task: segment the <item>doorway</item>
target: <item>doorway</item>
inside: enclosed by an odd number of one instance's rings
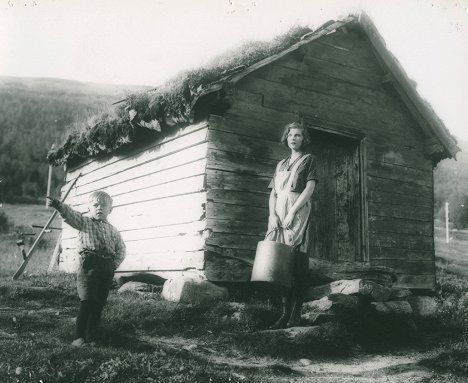
[[[366,257],[366,247],[363,240],[364,205],[362,176],[362,140],[313,128],[309,128],[311,140],[311,153],[315,155],[317,160],[318,182],[312,200],[312,208],[308,230],[309,240],[309,257],[335,262],[349,262],[364,261]]]

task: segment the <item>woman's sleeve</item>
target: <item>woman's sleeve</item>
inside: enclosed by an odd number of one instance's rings
[[[311,160],[310,158],[308,169],[306,175],[306,182],[312,180],[316,180],[314,181],[318,182],[318,178],[317,165],[316,157],[311,155]]]

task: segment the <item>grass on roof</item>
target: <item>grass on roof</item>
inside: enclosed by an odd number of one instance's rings
[[[222,81],[234,72],[250,66],[259,61],[282,51],[299,41],[300,37],[311,31],[308,27],[294,26],[286,33],[268,42],[248,42],[228,53],[215,58],[208,66],[183,72],[162,86],[153,90],[128,95],[124,102],[120,103],[109,109],[84,121],[79,122],[69,127],[68,135],[62,144],[48,153],[48,162],[56,166],[63,165],[71,161],[88,158],[104,153],[110,153],[123,146],[138,139],[138,137],[150,129],[156,133],[169,129],[171,126],[190,122],[192,118],[192,107],[198,96],[206,90],[211,84]]]

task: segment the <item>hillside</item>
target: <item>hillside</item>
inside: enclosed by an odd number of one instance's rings
[[[5,178],[0,184],[0,202],[32,201],[45,197],[48,168],[46,156],[52,144],[58,145],[63,141],[66,131],[74,124],[95,114],[125,97],[129,92],[141,91],[142,87],[83,83],[67,80],[43,78],[0,77],[0,177]],[[64,174],[55,168],[53,184],[57,188]]]
[[[450,220],[456,228],[468,227],[468,142],[459,140],[458,145],[462,151],[457,154],[456,160],[452,159],[447,159],[440,162],[434,172],[434,205],[435,219],[444,220],[444,205],[447,200],[449,203],[449,214]]]

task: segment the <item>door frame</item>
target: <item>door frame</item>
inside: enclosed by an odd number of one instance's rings
[[[367,160],[366,139],[366,135],[362,132],[356,129],[350,127],[323,125],[314,121],[309,121],[305,118],[305,124],[308,130],[317,130],[351,139],[356,141],[358,151],[359,167],[360,211],[360,218],[359,216],[361,231],[360,236],[361,258],[354,260],[357,262],[366,263],[370,262],[369,249],[368,208],[367,197]]]

